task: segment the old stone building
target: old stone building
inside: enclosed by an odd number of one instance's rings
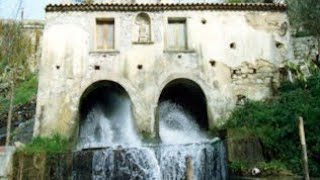
[[[279,70],[285,60],[294,59],[290,42],[289,25],[286,11],[287,7],[283,4],[239,4],[213,3],[195,0],[184,3],[174,0],[159,1],[145,0],[137,1],[125,0],[115,0],[109,3],[79,4],[67,4],[47,5],[46,10],[46,23],[44,28],[42,58],[40,66],[35,135],[46,135],[58,132],[68,136],[76,135],[78,130],[81,117],[82,102],[88,101],[88,97],[99,98],[99,88],[106,88],[107,92],[117,91],[125,92],[130,97],[135,125],[140,133],[154,136],[157,132],[157,109],[159,101],[172,100],[180,102],[190,108],[201,120],[201,126],[209,130],[223,123],[223,117],[244,98],[259,100],[272,95],[273,89],[279,85]]]

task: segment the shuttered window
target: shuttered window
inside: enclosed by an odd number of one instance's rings
[[[105,19],[103,20],[96,20],[96,41],[97,49],[99,50],[114,49],[114,35],[115,31],[114,30],[115,28],[113,19]]]
[[[167,49],[172,50],[186,50],[187,48],[187,39],[186,20],[184,19],[169,19],[168,21],[168,25],[167,44]]]

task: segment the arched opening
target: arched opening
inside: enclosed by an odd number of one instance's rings
[[[131,107],[132,103],[128,94],[124,88],[116,82],[108,81],[101,81],[91,85],[83,94],[80,100],[79,112],[80,117],[79,126],[79,133],[78,148],[82,149],[97,148],[108,147],[118,145],[126,146],[127,145],[132,145],[140,142],[136,132],[135,131]]]
[[[205,139],[202,132],[208,130],[208,125],[207,104],[205,95],[202,90],[200,86],[194,82],[188,79],[176,79],[167,84],[163,90],[160,96],[158,104],[158,112],[159,134],[162,141],[165,142],[168,137],[169,143],[180,143],[178,142],[172,142],[172,137],[176,137],[180,136],[184,140],[178,139],[177,141],[185,142],[187,143]],[[192,136],[192,132],[195,138],[187,140],[187,138]],[[186,135],[187,137],[183,137]]]

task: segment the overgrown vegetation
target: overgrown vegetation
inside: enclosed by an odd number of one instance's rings
[[[264,148],[264,155],[269,162],[276,161],[280,161],[289,169],[293,172],[298,174],[302,174],[301,153],[301,148],[299,138],[297,120],[300,115],[304,118],[307,144],[308,148],[310,174],[316,177],[320,177],[320,135],[319,137],[320,128],[320,74],[316,72],[313,76],[306,78],[306,82],[298,79],[293,83],[289,82],[284,82],[280,88],[277,96],[263,101],[248,101],[242,106],[235,109],[232,113],[224,128],[238,129],[236,128],[244,129],[260,138]]]
[[[31,142],[22,147],[17,151],[28,155],[45,153],[46,154],[54,154],[63,153],[67,152],[70,148],[70,144],[68,140],[60,135],[56,134],[51,137],[34,137]]]
[[[29,102],[36,97],[37,91],[38,82],[37,80],[37,76],[33,74],[34,75],[32,75],[24,81],[22,82],[16,87],[15,94],[14,104],[17,105],[25,104]]]
[[[317,20],[320,15],[320,4],[318,0],[287,0],[288,5],[289,9],[288,13],[289,15],[291,26],[296,29],[296,31],[300,37],[302,35],[300,34],[312,35],[316,37],[319,43],[320,39],[320,24]],[[319,51],[320,49],[320,45],[319,45],[318,49]]]
[[[62,179],[63,174],[71,172],[71,168],[72,156],[70,149],[70,142],[64,137],[57,134],[50,137],[36,137],[32,139],[32,141],[24,146],[19,147],[15,154],[13,158],[12,167],[12,178],[15,179]]]
[[[34,48],[31,42],[29,37],[24,33],[21,22],[11,21],[0,21],[0,93],[1,91],[0,100],[0,115],[7,113],[8,115],[6,124],[7,128],[6,143],[7,146],[10,142],[10,138],[12,119],[14,112],[14,105],[25,103],[31,100],[31,97],[35,95],[36,91],[36,79],[30,70],[28,60],[32,53],[34,53]],[[0,121],[0,126],[5,123]]]
[[[238,162],[232,162],[229,166],[232,174],[235,174],[243,176],[251,176],[252,174],[252,172],[251,172],[253,168],[259,168],[257,169],[261,170],[261,174],[258,175],[260,176],[269,176],[278,175],[287,176],[292,175],[291,172],[288,171],[286,166],[281,162],[278,161],[262,162],[259,163],[254,166],[253,166],[246,162],[242,162],[236,161]]]
[[[38,83],[36,74],[32,74],[24,81],[23,81],[16,86],[15,93],[14,105],[20,105],[28,103],[36,97]],[[0,97],[0,114],[6,113],[7,110],[9,106],[9,99],[5,97],[1,96]]]
[[[21,23],[12,21],[4,22],[0,21],[0,73],[1,71],[0,78],[0,92],[4,93],[8,92],[10,81],[15,81],[15,83],[19,83],[23,81],[28,77],[29,77],[31,73],[29,69],[28,59],[33,51],[32,45],[30,39],[27,35],[23,33],[23,31]]]

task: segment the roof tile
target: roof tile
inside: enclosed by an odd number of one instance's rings
[[[161,3],[147,4],[129,3],[125,4],[115,3],[96,3],[94,4],[49,4],[46,8],[46,12],[67,11],[143,11],[163,11],[186,10],[231,10],[264,11],[287,11],[287,4],[263,3]]]

